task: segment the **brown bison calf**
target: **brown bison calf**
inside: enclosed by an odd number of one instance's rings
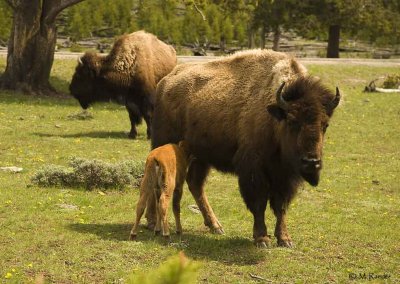
[[[173,194],[173,211],[175,218],[177,234],[181,234],[182,230],[180,219],[180,202],[182,195],[182,191],[189,162],[189,152],[185,144],[182,140],[179,145],[173,144],[168,144],[157,148],[151,151],[146,161],[144,177],[140,187],[140,195],[136,210],[136,220],[130,234],[130,239],[133,240],[136,238],[138,225],[145,209],[148,198],[153,194],[156,200],[157,222],[155,228],[156,235],[162,230],[162,236],[169,238],[169,229],[167,215],[168,205]]]

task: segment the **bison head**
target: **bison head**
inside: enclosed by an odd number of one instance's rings
[[[95,89],[96,87],[96,83],[100,70],[100,58],[94,53],[84,53],[86,54],[78,59],[78,64],[75,70],[71,83],[69,87],[70,93],[78,100],[80,104],[83,109],[87,109],[91,103],[98,100]]]
[[[336,95],[326,88],[321,85],[320,81],[309,77],[305,78],[301,77],[289,85],[284,90],[285,82],[280,86],[276,93],[276,102],[268,106],[268,110],[271,115],[280,122],[280,145],[282,158],[291,164],[292,168],[306,181],[313,186],[318,185],[319,181],[320,171],[322,168],[322,148],[324,135],[329,124],[329,120],[338,104],[340,100],[340,93],[338,88],[336,88]]]

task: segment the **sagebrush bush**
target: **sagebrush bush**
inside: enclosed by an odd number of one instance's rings
[[[74,185],[73,184],[74,179],[72,170],[61,166],[55,165],[47,165],[38,170],[35,174],[31,179],[33,183],[43,187],[56,186],[66,186],[70,187]]]
[[[48,165],[38,170],[33,176],[31,180],[33,183],[43,187],[57,186],[66,187],[81,187],[90,190],[95,188],[104,189],[122,189],[129,185],[138,186],[144,169],[144,162],[126,161],[116,164],[107,163],[103,161],[94,159],[92,160],[74,157],[70,159],[69,167],[64,167],[56,165]]]

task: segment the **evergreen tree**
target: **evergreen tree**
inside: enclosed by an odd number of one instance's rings
[[[0,14],[2,15],[0,18],[0,43],[5,42],[6,42],[10,35],[10,32],[12,20],[12,12],[10,6],[5,3],[5,1],[0,1]]]

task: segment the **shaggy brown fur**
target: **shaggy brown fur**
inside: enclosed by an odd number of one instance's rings
[[[152,150],[149,155],[146,162],[144,177],[141,184],[140,191],[140,197],[136,209],[136,220],[130,234],[130,239],[135,239],[137,235],[137,229],[146,206],[147,201],[150,196],[154,196],[156,201],[157,217],[157,223],[155,227],[155,233],[162,231],[163,237],[170,237],[167,214],[170,200],[173,194],[173,211],[175,218],[177,234],[182,234],[182,228],[180,218],[180,202],[182,195],[182,191],[189,162],[189,152],[187,146],[183,140],[178,145],[174,144],[168,144]]]
[[[85,109],[92,103],[96,101],[106,101],[113,100],[119,102],[123,101],[129,113],[131,124],[130,138],[135,138],[137,134],[136,128],[136,124],[140,123],[142,115],[147,123],[147,135],[151,136],[151,130],[150,126],[153,108],[155,90],[157,83],[175,67],[177,60],[174,48],[157,39],[154,35],[141,31],[133,33],[121,36],[116,40],[110,53],[106,56],[91,52],[85,53],[80,59],[70,86],[70,92],[80,102],[81,106]]]
[[[233,173],[238,176],[241,194],[247,206],[254,216],[253,236],[257,245],[266,246],[270,241],[264,219],[264,214],[268,200],[277,218],[275,233],[279,245],[291,247],[292,243],[286,228],[286,211],[301,182],[305,180],[314,186],[318,184],[321,166],[323,137],[330,118],[340,99],[338,89],[336,95],[321,85],[320,81],[309,76],[305,68],[293,58],[283,53],[266,50],[253,50],[236,54],[213,62],[179,65],[158,84],[153,125],[152,147],[156,147],[185,139],[196,159],[189,168],[187,179],[189,188],[202,212],[206,225],[220,234],[222,229],[207,200],[203,187],[210,165],[219,170]],[[149,207],[147,216],[150,226],[154,221],[154,210]]]

